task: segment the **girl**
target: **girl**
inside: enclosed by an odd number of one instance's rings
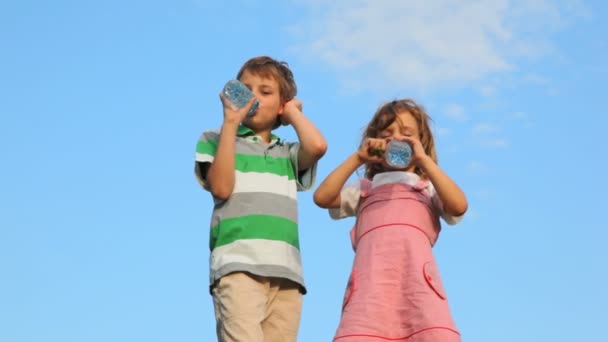
[[[385,104],[379,108],[365,130],[360,148],[329,174],[315,192],[314,201],[318,206],[329,209],[330,216],[335,219],[356,215],[356,222],[350,234],[355,256],[353,266],[345,295],[341,319],[334,341],[345,342],[397,341],[418,342],[449,342],[460,341],[460,336],[451,317],[446,297],[431,250],[440,232],[439,216],[450,224],[456,224],[467,210],[467,200],[461,189],[438,166],[432,134],[429,127],[430,118],[421,107],[408,98]],[[387,143],[394,139],[407,142],[413,148],[411,163],[404,169],[390,169],[383,156]],[[349,177],[362,165],[365,165],[365,177],[355,186],[343,187]]]

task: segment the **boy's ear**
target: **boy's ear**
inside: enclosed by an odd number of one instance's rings
[[[279,108],[278,114],[282,114],[284,113],[284,109],[286,102],[282,102]]]

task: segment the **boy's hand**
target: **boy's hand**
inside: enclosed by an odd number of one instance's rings
[[[219,94],[223,106],[224,122],[226,123],[230,123],[238,125],[244,120],[249,110],[253,105],[255,101],[255,97],[252,97],[246,105],[241,108],[237,108],[232,102],[225,97],[223,93]]]
[[[365,139],[360,148],[357,152],[357,154],[362,161],[366,163],[369,162],[374,162],[376,163],[384,161],[384,155],[386,148],[386,142],[384,139],[370,138]]]
[[[295,98],[285,103],[282,113],[279,113],[281,122],[284,125],[290,125],[292,122],[291,118],[295,115],[302,114],[302,102],[298,99]]]

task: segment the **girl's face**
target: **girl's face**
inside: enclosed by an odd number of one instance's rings
[[[377,138],[383,139],[387,142],[394,139],[398,140],[402,137],[412,137],[416,139],[420,139],[419,128],[417,123],[413,115],[407,111],[403,111],[398,113],[396,118],[390,125],[380,132]]]
[[[380,132],[378,138],[384,139],[387,143],[392,140],[403,140],[402,137],[409,137],[417,140],[420,138],[418,125],[413,115],[407,111],[398,112],[394,121],[390,125]],[[412,165],[404,169],[405,171],[414,172],[415,166]],[[385,170],[393,169],[384,160],[383,165]]]

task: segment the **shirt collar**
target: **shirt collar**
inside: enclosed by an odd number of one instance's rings
[[[415,185],[421,180],[420,176],[416,174],[411,172],[401,171],[387,171],[375,175],[372,180],[372,187],[376,187],[384,184],[393,183],[401,183],[411,185]]]
[[[258,135],[250,128],[246,126],[241,124],[238,128],[237,132],[237,136],[241,137],[256,136]],[[279,142],[280,142],[280,138],[276,135],[272,133],[270,135],[270,143]]]

